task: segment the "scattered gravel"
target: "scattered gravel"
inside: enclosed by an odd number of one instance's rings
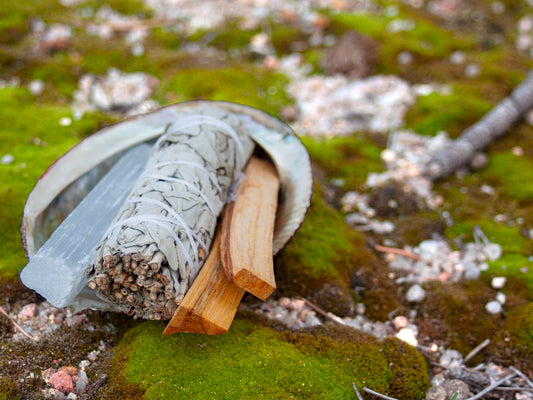
[[[106,76],[96,76],[89,74],[83,75],[80,80],[78,85],[78,89],[74,94],[74,101],[73,108],[75,116],[80,116],[86,111],[97,110],[122,112],[128,115],[133,115],[146,112],[157,107],[157,103],[150,99],[158,84],[158,80],[154,77],[148,74],[140,72],[132,73],[125,73],[116,69],[110,68]]]
[[[391,270],[402,271],[408,274],[398,278],[397,283],[407,282],[420,283],[436,280],[456,282],[462,279],[477,279],[481,272],[488,269],[488,262],[498,260],[501,255],[501,246],[494,243],[467,243],[461,251],[453,251],[445,240],[439,239],[422,241],[417,247],[413,248],[406,246],[405,250],[419,256],[419,261],[397,254],[387,254],[385,258]]]
[[[290,83],[288,87],[288,93],[295,98],[296,103],[300,110],[299,119],[293,123],[294,129],[300,133],[316,136],[350,135],[359,130],[379,132],[387,132],[392,129],[396,129],[402,125],[404,116],[409,107],[413,104],[415,98],[408,84],[396,76],[375,76],[365,79],[353,80],[340,76],[325,77],[319,76],[313,76]]]

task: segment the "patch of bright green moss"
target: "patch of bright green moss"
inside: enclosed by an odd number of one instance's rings
[[[344,222],[340,213],[326,206],[319,194],[315,190],[310,209],[303,225],[292,240],[284,249],[277,261],[277,268],[285,270],[288,276],[299,276],[303,279],[320,280],[340,278],[340,273],[337,267],[341,267],[343,261],[353,250],[353,240],[358,234]]]
[[[437,93],[433,93],[426,96],[419,97],[415,105],[410,109],[406,115],[406,126],[419,134],[426,135],[434,135],[440,131],[447,131],[453,137],[457,136],[464,129],[477,121],[492,108],[492,105],[482,98],[469,95],[457,89],[453,94],[447,95]]]
[[[529,183],[533,181],[533,161],[526,157],[518,157],[513,155],[511,151],[505,151],[496,154],[492,154],[489,160],[489,163],[485,170],[482,172],[483,176],[492,176],[497,178],[499,182],[499,186],[502,187],[506,194],[510,197],[518,199],[525,202],[533,200],[533,186]]]
[[[72,116],[69,107],[32,104],[32,97],[23,89],[0,89],[0,118],[3,122],[0,127],[0,140],[2,144],[2,156],[7,153],[12,155],[16,161],[7,165],[0,165],[0,205],[0,219],[2,226],[0,233],[0,251],[3,256],[0,261],[0,276],[7,278],[14,276],[26,262],[20,239],[19,229],[25,200],[38,178],[52,162],[71,147],[81,138],[97,127],[97,117],[87,116],[67,127],[59,125],[59,118]],[[33,144],[38,139],[43,144]]]
[[[242,65],[238,67],[213,69],[188,69],[176,72],[172,78],[162,86],[158,96],[163,103],[170,92],[176,101],[185,101],[195,99],[220,100],[234,102],[256,107],[275,115],[279,113],[279,109],[290,102],[284,90],[287,81],[284,76],[250,66]]]
[[[357,188],[364,184],[364,183],[369,172],[379,172],[383,170],[383,166],[381,162],[380,155],[382,149],[367,138],[356,135],[351,136],[327,138],[327,140],[323,140],[312,137],[302,137],[301,139],[308,150],[312,160],[327,172],[329,178],[339,178],[344,180],[344,187],[349,188]]]
[[[424,361],[406,366],[397,364],[390,370],[389,361],[398,359],[390,356],[399,352],[409,354],[397,342],[388,344],[386,353],[374,337],[355,331],[350,335],[359,339],[347,340],[315,334],[280,334],[268,328],[261,327],[245,321],[235,321],[227,334],[216,336],[192,334],[162,335],[163,323],[146,322],[127,332],[119,345],[119,351],[126,349],[129,356],[123,373],[128,383],[137,385],[142,388],[146,399],[172,398],[216,399],[247,399],[254,398],[277,399],[354,399],[352,382],[388,393],[394,393],[389,384],[403,373],[409,386],[425,381],[420,390],[427,384],[427,374]],[[407,377],[411,372],[404,371],[405,367],[421,370],[416,378]]]
[[[455,49],[467,49],[473,46],[473,39],[466,36],[456,37],[453,33],[435,25],[429,21],[401,13],[398,18],[413,20],[414,24],[413,30],[392,33],[387,31],[387,26],[392,20],[382,15],[371,13],[336,13],[328,15],[333,30],[339,32],[352,29],[375,38],[381,43],[380,69],[387,70],[387,64],[391,63],[401,51],[407,50],[425,57],[442,57],[446,56]]]
[[[203,41],[207,38],[209,38],[209,44],[220,49],[227,50],[235,48],[241,49],[246,47],[249,45],[252,38],[259,31],[258,29],[250,30],[244,30],[238,27],[239,22],[234,22],[229,24],[228,24],[223,28],[218,29],[215,31],[209,31],[205,33],[200,40]]]

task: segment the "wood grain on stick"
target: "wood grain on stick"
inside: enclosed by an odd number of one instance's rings
[[[272,244],[275,220],[278,201],[279,180],[275,167],[269,162],[253,156],[244,170],[244,176],[239,185],[235,202],[231,203],[226,206],[224,221],[225,225],[222,230],[222,240],[221,247],[222,263],[227,276],[231,280],[239,287],[263,300],[269,297],[276,288],[273,266]]]
[[[221,334],[228,331],[233,320],[240,302],[244,294],[244,290],[238,287],[232,282],[227,279],[222,267],[220,255],[221,229],[216,234],[209,256],[191,287],[163,332],[165,334],[184,332],[211,334]]]

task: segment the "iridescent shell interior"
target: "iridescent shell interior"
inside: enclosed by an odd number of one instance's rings
[[[246,124],[250,124],[251,135],[262,150],[267,153],[277,168],[281,183],[281,191],[274,235],[273,254],[277,253],[294,234],[302,223],[310,203],[312,188],[311,168],[308,155],[304,147],[287,125],[262,111],[238,104],[223,102],[195,101],[168,106],[147,114],[133,118],[103,129],[85,139],[50,166],[40,179],[28,197],[25,207],[21,229],[23,242],[29,258],[41,247],[56,228],[106,173],[128,148],[139,143],[152,141],[160,135],[169,121],[181,113],[190,112],[204,105],[215,105],[242,116]]]

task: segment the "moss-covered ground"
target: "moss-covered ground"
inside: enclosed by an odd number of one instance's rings
[[[384,237],[358,232],[346,225],[339,209],[339,197],[348,190],[363,191],[367,173],[383,171],[380,154],[388,138],[366,132],[330,139],[302,138],[313,162],[315,182],[312,203],[305,224],[275,261],[278,289],[274,296],[301,296],[340,316],[353,316],[356,303],[364,303],[369,319],[384,321],[413,307],[404,301],[404,290],[391,279],[384,259],[370,248],[369,241],[388,239],[398,246],[415,245],[437,233],[456,243],[473,241],[472,229],[479,225],[488,238],[501,245],[504,253],[477,281],[426,284],[427,299],[415,307],[423,345],[434,342],[466,353],[489,336],[493,343],[473,361],[489,359],[533,373],[532,264],[533,246],[529,231],[533,228],[533,127],[522,122],[488,150],[489,162],[482,170],[436,183],[435,191],[444,198],[443,208],[454,222],[449,227],[439,212],[417,207],[385,216],[397,226],[397,231]],[[133,57],[122,34],[104,40],[90,35],[81,27],[86,19],[79,10],[96,9],[104,2],[85,1],[75,7],[66,7],[54,0],[18,0],[0,6],[0,79],[19,78],[20,86],[0,88],[0,157],[10,153],[15,161],[0,165],[0,306],[11,296],[26,296],[16,276],[26,262],[19,232],[24,201],[39,177],[54,160],[88,134],[120,118],[115,114],[90,113],[64,127],[58,121],[71,115],[70,103],[80,77],[85,73],[104,74],[110,66],[127,72],[144,71],[160,79],[154,98],[162,104],[193,99],[227,100],[255,106],[277,116],[292,102],[284,90],[289,78],[263,67],[260,57],[249,50],[250,38],[268,27],[273,48],[279,56],[300,52],[316,74],[320,73],[319,60],[325,47],[309,45],[310,33],[298,25],[268,17],[260,27],[245,32],[237,22],[187,35],[161,25],[149,31],[143,56]],[[163,337],[161,323],[114,320],[120,332],[104,340],[115,344],[113,355],[101,368],[111,378],[94,396],[104,399],[129,398],[135,399],[180,398],[355,399],[352,382],[404,399],[421,399],[428,384],[427,363],[415,349],[394,339],[381,342],[359,331],[335,326],[302,332],[290,332],[241,311],[228,334],[216,337],[185,334]],[[398,75],[411,83],[436,83],[450,86],[452,93],[421,96],[406,116],[406,127],[428,136],[444,130],[454,138],[518,85],[533,64],[528,56],[515,50],[516,21],[531,11],[526,1],[506,1],[504,14],[494,15],[488,1],[469,1],[470,12],[446,19],[399,2],[379,0],[374,11],[356,13],[327,9],[317,10],[323,20],[324,34],[338,37],[351,28],[374,38],[379,44],[378,73]],[[63,339],[32,347],[17,345],[0,353],[0,399],[29,398],[44,386],[43,381],[32,386],[19,383],[26,374],[47,369],[57,353],[73,364],[103,338],[99,335],[65,330]],[[35,53],[30,22],[37,17],[48,23],[77,21],[70,48],[49,53]],[[490,316],[483,307],[498,292],[489,286],[492,276],[507,276],[505,314]],[[152,19],[152,12],[139,1],[114,0],[105,2],[118,12]],[[393,19],[413,20],[414,29],[393,33],[387,28]],[[32,79],[43,79],[46,91],[35,97],[25,88]],[[479,64],[481,74],[469,78],[463,71],[468,63]],[[449,56],[457,50],[465,52],[465,64],[452,64]],[[414,56],[412,64],[399,64],[396,58],[406,50]],[[1,335],[12,336],[12,328],[0,314]],[[482,185],[491,185],[493,196],[480,189]],[[198,45],[201,51],[184,51],[189,45]],[[19,365],[6,364],[7,360],[21,360]],[[30,357],[36,360],[32,366],[24,364]]]

